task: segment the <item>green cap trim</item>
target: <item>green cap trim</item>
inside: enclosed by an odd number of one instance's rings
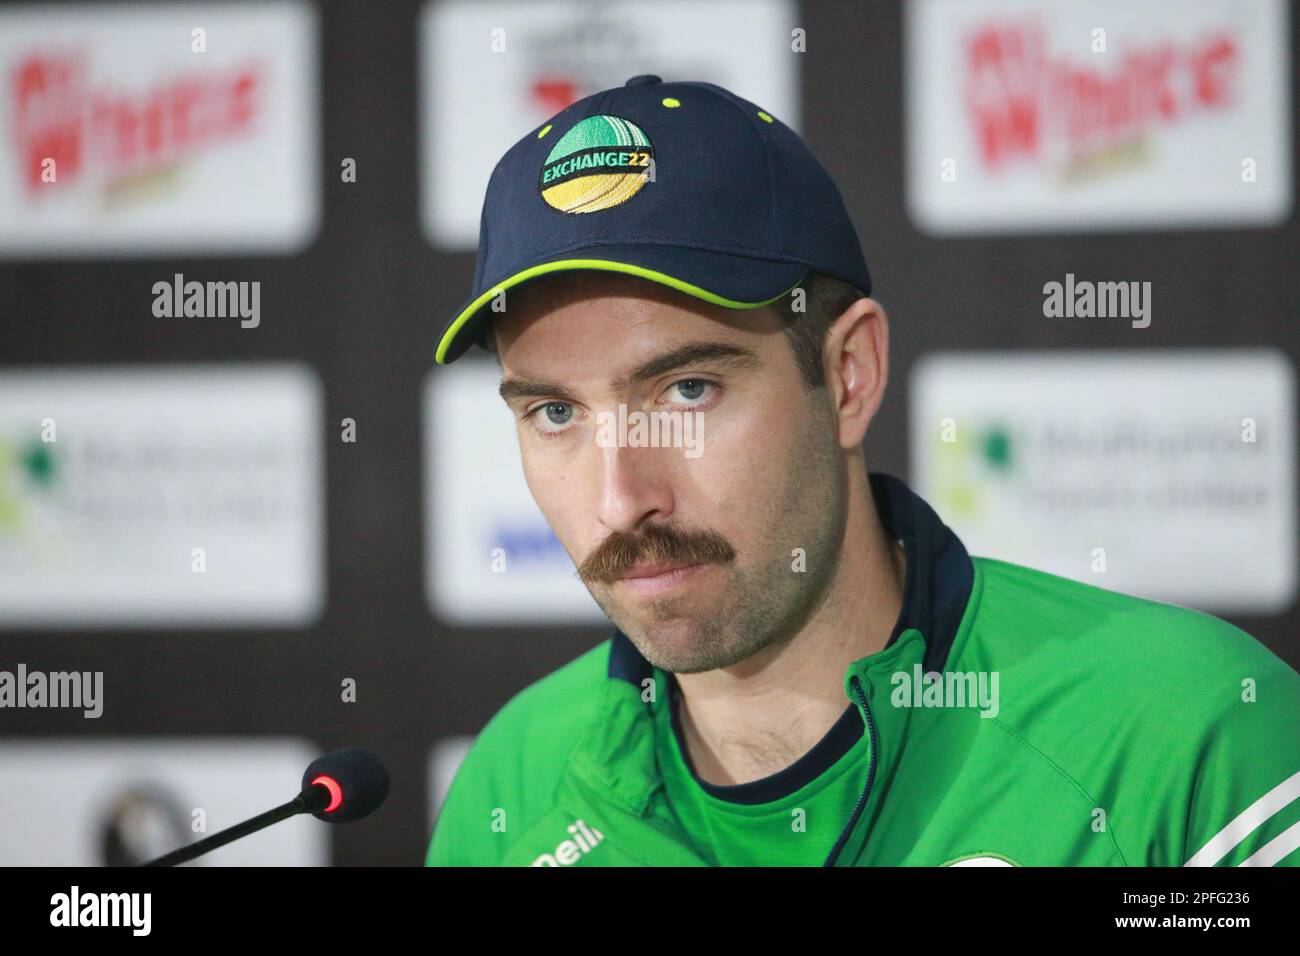
[[[610,260],[579,258],[553,261],[525,269],[511,276],[482,293],[459,314],[441,338],[435,356],[438,364],[446,364],[445,358],[452,342],[465,324],[495,295],[527,280],[552,272],[577,269],[588,269],[624,273],[644,278],[670,287],[699,299],[732,309],[750,309],[762,307],[784,296],[799,283],[797,282],[774,296],[757,302],[745,302],[729,299],[667,274],[636,265]]]

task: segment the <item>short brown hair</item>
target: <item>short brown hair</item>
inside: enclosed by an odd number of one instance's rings
[[[799,284],[765,308],[782,320],[782,329],[789,341],[804,383],[810,388],[825,387],[825,372],[822,361],[822,352],[829,327],[855,302],[864,297],[863,293],[849,283],[821,273],[810,271]],[[482,325],[475,342],[483,348],[496,355],[495,341],[490,317]]]
[[[822,357],[827,332],[837,319],[855,302],[864,297],[863,293],[851,284],[824,274],[810,271],[801,282],[781,299],[767,307],[782,320],[784,332],[790,343],[804,383],[810,388],[824,387],[826,383]]]

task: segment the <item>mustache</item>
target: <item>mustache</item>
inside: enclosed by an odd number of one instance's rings
[[[637,563],[682,563],[701,564],[729,562],[735,558],[734,550],[722,535],[712,530],[678,529],[661,525],[650,525],[638,532],[612,532],[578,567],[577,574],[584,584],[612,582]]]

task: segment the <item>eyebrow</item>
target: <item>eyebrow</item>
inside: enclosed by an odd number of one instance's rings
[[[618,393],[632,385],[684,366],[706,361],[734,368],[753,368],[760,364],[759,358],[753,351],[733,344],[718,342],[692,342],[648,360],[627,373],[611,380],[611,388]],[[576,402],[577,398],[570,390],[558,384],[534,379],[510,377],[500,382],[499,393],[505,402],[517,398],[552,396],[562,401]]]

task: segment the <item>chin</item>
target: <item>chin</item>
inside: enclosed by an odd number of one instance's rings
[[[714,620],[675,618],[632,625],[632,630],[621,628],[648,661],[663,670],[676,673],[690,673],[715,669],[717,665],[719,630]]]

